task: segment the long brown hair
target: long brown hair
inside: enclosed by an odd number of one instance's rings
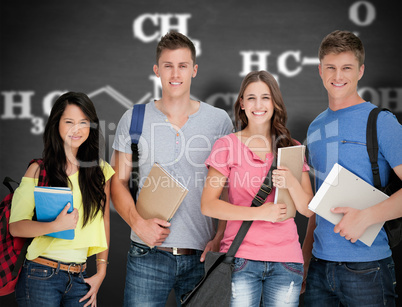
[[[104,191],[105,183],[105,178],[102,170],[100,166],[100,161],[104,144],[104,139],[99,126],[99,120],[94,105],[87,95],[83,93],[68,92],[59,97],[53,105],[49,118],[46,125],[43,137],[44,145],[43,155],[42,155],[50,186],[68,187],[70,181],[66,173],[67,160],[64,148],[64,143],[59,132],[59,125],[60,119],[68,104],[77,105],[90,120],[91,126],[89,137],[78,149],[77,158],[80,164],[79,171],[79,184],[81,192],[84,212],[83,217],[83,226],[92,221],[100,210],[104,214],[106,195]]]
[[[286,127],[287,117],[287,112],[278,83],[272,75],[266,71],[262,70],[263,71],[252,71],[246,75],[241,84],[238,96],[234,106],[235,120],[236,128],[242,130],[248,126],[248,119],[244,110],[241,109],[241,104],[240,102],[248,85],[255,82],[264,82],[269,87],[274,107],[274,111],[272,117],[270,130],[272,141],[272,150],[276,155],[277,151],[277,148],[295,145],[292,139],[289,131]]]

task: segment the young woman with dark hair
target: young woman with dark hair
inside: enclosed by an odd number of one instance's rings
[[[248,74],[243,80],[234,109],[236,122],[241,130],[237,132],[223,137],[216,141],[206,164],[209,170],[201,201],[201,210],[205,215],[228,221],[221,244],[220,252],[227,252],[243,221],[248,220],[254,221],[236,254],[234,271],[232,275],[232,306],[260,306],[261,297],[265,306],[298,306],[299,296],[303,278],[303,259],[294,218],[284,220],[286,213],[286,204],[274,204],[275,188],[261,207],[250,207],[252,202],[277,155],[277,148],[300,144],[292,139],[286,125],[287,113],[278,84],[271,74],[265,71],[256,71]],[[277,188],[288,188],[297,209],[303,215],[309,216],[313,213],[307,207],[313,195],[308,172],[309,168],[305,162],[300,184],[288,168],[280,167],[273,172],[273,185]],[[228,188],[228,202],[219,198],[226,184]]]
[[[27,256],[16,287],[16,298],[19,306],[96,306],[96,295],[106,274],[109,240],[109,203],[110,187],[109,180],[114,173],[110,165],[101,159],[104,142],[95,108],[91,100],[83,93],[68,92],[59,97],[54,104],[46,126],[43,138],[44,142],[43,163],[49,187],[70,187],[73,193],[73,211],[68,213],[69,203],[53,222],[40,222],[32,220],[35,208],[35,203],[33,190],[38,181],[40,167],[38,163],[31,164],[14,195],[10,219],[10,231],[13,236],[34,238],[28,249]],[[97,273],[90,278],[86,278],[86,259],[96,253]],[[75,236],[73,240],[60,239],[45,235],[50,233],[75,228]]]

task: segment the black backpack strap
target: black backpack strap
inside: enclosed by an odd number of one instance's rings
[[[382,111],[389,111],[388,109],[382,108],[375,108],[370,112],[367,123],[366,138],[367,151],[369,156],[370,161],[373,175],[373,184],[376,188],[381,190],[382,186],[379,171],[379,167],[377,162],[378,160],[378,154],[379,146],[378,148],[377,127],[377,122],[378,114]]]
[[[277,168],[276,167],[276,160],[274,157],[271,167],[260,188],[253,200],[252,202],[252,206],[257,207],[262,205],[265,201],[268,196],[272,191],[272,171]]]
[[[14,270],[13,268],[12,275],[13,277],[17,277],[19,273],[24,261],[26,257],[28,247],[32,241],[34,239],[32,238],[27,238],[24,243],[24,244],[21,249],[20,254],[19,254],[16,262],[15,263]]]
[[[12,186],[11,187],[11,183],[14,183],[18,185],[19,183],[15,181],[9,177],[8,176],[4,178],[3,183],[9,190],[10,193],[14,193],[14,190]]]
[[[265,179],[258,192],[254,198],[251,205],[252,207],[256,207],[260,206],[265,203],[265,201],[268,196],[272,191],[273,187],[272,186],[272,173],[275,168],[276,170],[276,160],[275,157]],[[236,253],[248,231],[253,221],[243,221],[243,222],[226,255],[224,262],[232,262]]]
[[[379,108],[375,108],[370,112],[367,123],[366,138],[367,151],[369,156],[372,171],[373,175],[373,185],[380,190],[381,186],[381,182],[379,174],[379,167],[377,162],[378,158],[378,152],[377,127],[377,118],[379,113],[383,110]]]

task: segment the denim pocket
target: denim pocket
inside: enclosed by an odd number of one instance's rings
[[[247,265],[248,261],[247,259],[242,258],[238,258],[236,257],[234,261],[234,268],[233,272],[237,272],[240,271]]]
[[[392,282],[395,287],[397,283],[395,269],[395,265],[393,262],[387,265],[392,281]]]
[[[80,280],[84,283],[86,283],[85,280],[87,278],[87,274],[86,271],[87,270],[81,272],[81,274],[80,272],[78,276]]]
[[[129,256],[132,257],[142,257],[146,255],[150,252],[150,248],[149,247],[140,245],[133,242],[132,241],[131,246],[129,252]]]
[[[27,276],[29,279],[42,280],[46,280],[51,278],[55,273],[55,269],[54,269],[50,267],[34,263],[30,263],[28,266],[28,272]]]
[[[300,275],[298,276],[303,276],[303,264],[299,263],[288,262],[284,263],[281,263],[282,267],[286,270],[295,274]]]
[[[349,262],[344,264],[345,268],[350,272],[357,274],[370,274],[368,273],[378,272],[380,269],[380,265],[376,262]]]

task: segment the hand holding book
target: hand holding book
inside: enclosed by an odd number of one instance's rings
[[[169,222],[156,218],[152,218],[150,219],[146,219],[138,220],[133,229],[140,239],[147,245],[151,247],[158,246],[163,243],[170,233],[170,229],[169,228],[171,224]]]
[[[166,221],[170,222],[189,190],[159,164],[155,162],[140,191],[136,205],[137,212],[145,219],[157,218]]]
[[[136,209],[139,214],[144,220],[141,227],[137,227],[137,235],[149,246],[160,245],[165,240],[169,233],[165,225],[171,225],[165,222],[170,222],[188,192],[188,189],[159,164],[155,162],[140,191],[136,205]],[[144,233],[143,229],[147,229],[148,233]]]
[[[340,235],[355,242],[356,238],[368,246],[371,246],[383,226],[384,222],[371,225],[361,234],[364,223],[359,223],[358,212],[386,200],[388,196],[348,170],[337,163],[336,162],[320,187],[309,205],[309,209],[336,226],[335,230],[339,231]],[[342,231],[343,225],[353,225],[353,234],[350,226]],[[363,226],[355,227],[361,225]]]
[[[79,216],[78,211],[75,207],[72,212],[69,207],[72,207],[70,203],[68,203],[54,221],[57,228],[57,231],[61,231],[75,229],[78,221]]]
[[[63,239],[73,240],[75,235],[74,231],[78,218],[78,213],[77,209],[73,209],[73,197],[71,189],[62,187],[48,187],[38,186],[34,188],[35,208],[38,222],[51,222],[56,220],[56,228],[61,230],[54,232],[45,235]]]
[[[282,203],[279,203],[275,204],[271,202],[267,202],[257,208],[258,211],[260,211],[259,216],[264,217],[261,220],[274,223],[279,222],[285,219],[287,215],[287,208],[286,204]]]
[[[277,169],[273,171],[273,177],[272,175],[273,184],[276,188],[287,189],[288,189],[293,186],[295,180],[296,181],[297,180],[293,175],[290,169],[284,166],[278,166],[278,168]]]
[[[340,222],[334,226],[334,233],[338,233],[347,240],[354,244],[364,233],[368,227],[367,221],[368,219],[364,217],[364,212],[361,210],[349,207],[336,207],[330,209],[332,213],[337,214],[342,214],[343,216]]]

